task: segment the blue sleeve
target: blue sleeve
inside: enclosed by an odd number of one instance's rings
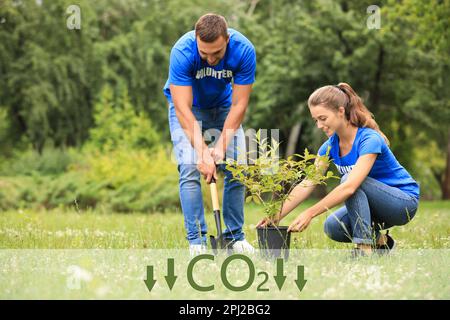
[[[371,133],[363,136],[359,145],[358,152],[359,156],[361,156],[367,154],[381,154],[382,148],[382,139],[378,134],[374,133]]]
[[[191,64],[187,58],[179,49],[173,48],[171,52],[170,58],[169,75],[169,84],[184,86],[191,86],[193,81],[191,69]]]
[[[243,56],[241,60],[241,64],[239,70],[234,76],[233,80],[235,84],[244,85],[250,84],[254,83],[255,79],[256,63],[256,55],[255,50],[253,46],[248,46],[243,53]]]
[[[321,147],[319,148],[318,153],[319,156],[324,156],[327,152],[328,148],[330,145],[330,141],[329,139],[323,143]],[[329,155],[330,157],[330,154]]]

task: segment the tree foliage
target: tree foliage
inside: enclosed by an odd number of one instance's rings
[[[315,150],[325,138],[314,129],[306,103],[309,95],[320,86],[342,82],[350,83],[361,96],[392,143],[391,147],[400,162],[416,176],[431,171],[444,191],[450,180],[444,177],[450,165],[433,167],[431,161],[426,171],[415,156],[418,148],[446,153],[450,134],[449,75],[449,29],[450,0],[384,0],[379,2],[380,29],[369,29],[366,23],[371,14],[366,11],[373,1],[339,0],[298,1],[284,0],[185,1],[181,0],[122,0],[77,1],[81,15],[81,29],[68,29],[66,25],[70,14],[66,9],[73,4],[71,0],[0,0],[0,152],[6,156],[14,155],[14,150],[31,147],[41,154],[47,146],[60,148],[102,144],[96,135],[103,129],[102,137],[112,128],[110,140],[114,140],[114,127],[123,125],[111,109],[100,110],[105,98],[104,88],[110,88],[111,103],[129,104],[142,123],[149,119],[160,140],[168,142],[167,103],[161,90],[167,78],[170,49],[180,36],[193,28],[198,17],[207,12],[216,12],[226,16],[230,26],[240,31],[254,43],[257,54],[257,74],[245,125],[254,128],[278,128],[282,141],[286,141],[295,126],[301,124],[300,138],[296,144],[296,150]],[[104,119],[101,128],[92,129],[111,111],[111,123]]]

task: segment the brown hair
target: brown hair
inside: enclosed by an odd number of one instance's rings
[[[328,85],[315,90],[310,96],[308,100],[308,106],[311,107],[322,105],[330,109],[337,111],[341,106],[344,107],[347,120],[353,125],[359,127],[367,127],[376,130],[384,139],[389,146],[389,140],[380,129],[375,120],[373,115],[363,103],[361,98],[357,95],[350,85],[346,83],[340,83],[337,85]]]
[[[226,19],[222,16],[213,13],[209,13],[204,15],[199,18],[195,25],[195,31],[196,37],[199,37],[201,41],[210,43],[215,41],[222,35],[226,40],[228,36],[228,25]]]

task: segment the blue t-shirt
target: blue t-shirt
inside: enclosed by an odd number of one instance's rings
[[[224,56],[216,66],[210,66],[207,62],[202,60],[199,54],[195,35],[195,31],[191,31],[182,36],[175,44],[171,51],[170,58],[169,75],[163,90],[165,95],[170,103],[172,103],[169,84],[184,86],[192,86],[193,92],[193,106],[201,108],[211,108],[231,105],[232,89],[231,80],[236,84],[243,85],[251,84],[255,81],[256,57],[254,46],[247,38],[237,31],[230,28],[228,29],[229,37],[229,42]]]
[[[378,154],[373,166],[368,175],[370,177],[387,185],[398,188],[408,194],[413,196],[418,199],[419,197],[419,186],[407,171],[397,160],[381,135],[373,129],[363,127],[358,129],[351,151],[346,156],[340,157],[339,138],[335,132],[320,148],[318,154],[321,156],[325,155],[329,146],[331,147],[329,155],[333,161],[341,175],[343,175],[351,171],[356,163],[359,157],[366,154]]]

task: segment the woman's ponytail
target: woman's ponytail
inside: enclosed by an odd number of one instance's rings
[[[348,98],[348,102],[345,108],[345,113],[348,121],[353,125],[359,127],[367,127],[376,130],[384,139],[389,146],[389,140],[380,129],[374,118],[373,114],[371,113],[363,103],[362,100],[356,93],[349,84],[345,83],[340,83],[336,86],[346,94]]]

